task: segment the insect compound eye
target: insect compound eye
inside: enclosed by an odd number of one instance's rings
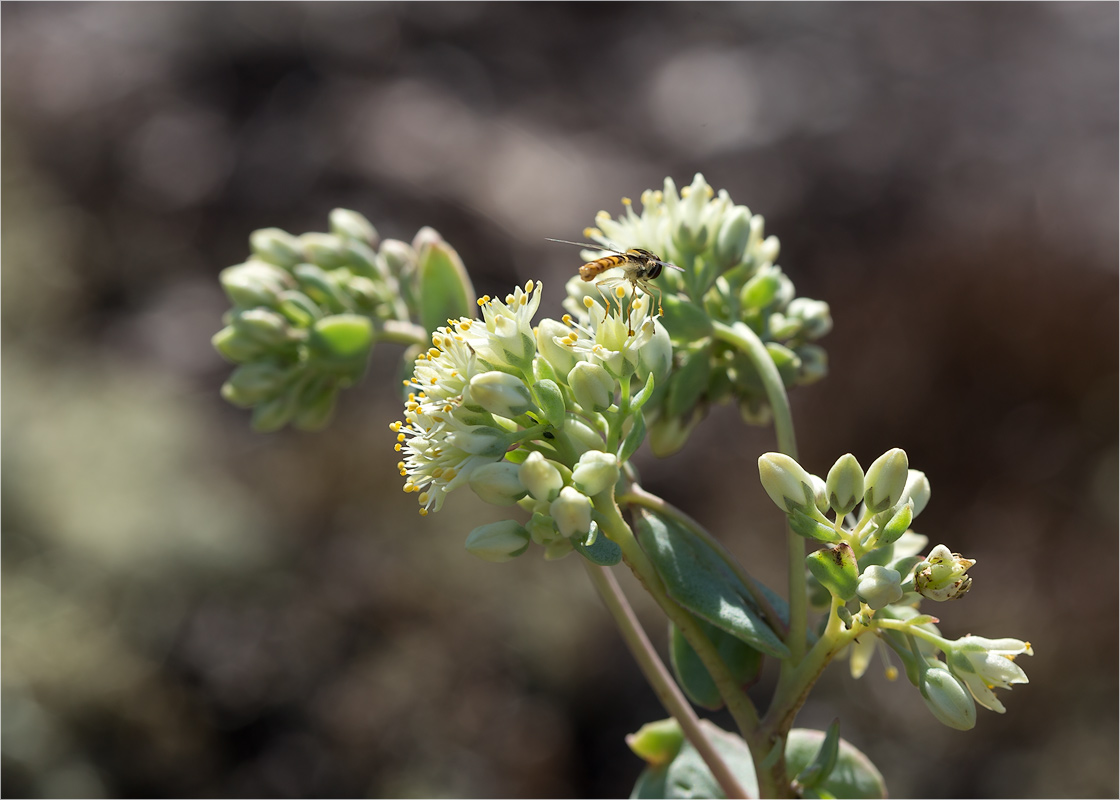
[[[655,279],[663,272],[663,266],[661,262],[653,262],[646,270],[646,274],[649,279]]]

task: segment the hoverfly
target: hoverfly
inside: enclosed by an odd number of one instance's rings
[[[628,282],[635,294],[639,289],[651,299],[656,296],[658,304],[658,313],[662,315],[661,291],[650,282],[660,276],[666,267],[684,272],[683,268],[661,260],[659,256],[648,250],[633,247],[625,251],[606,249],[601,245],[546,238],[549,241],[564,243],[604,252],[609,254],[584,264],[579,269],[580,278],[588,283],[609,269],[620,268],[622,272],[621,276],[604,278],[596,282],[596,287],[606,302],[606,306],[609,312],[610,301],[602,289]],[[628,335],[633,334],[628,303],[627,313]],[[621,312],[621,299],[619,304]]]

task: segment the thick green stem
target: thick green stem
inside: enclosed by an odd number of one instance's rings
[[[610,490],[593,497],[593,504],[604,533],[620,547],[625,561],[646,589],[693,648],[712,677],[719,692],[746,741],[752,742],[759,725],[758,714],[752,702],[726,666],[715,647],[703,631],[694,616],[670,598],[655,568],[639,545],[630,528],[623,519]]]
[[[700,727],[699,719],[666,668],[639,622],[610,570],[584,560],[584,566],[616,623],[632,655],[664,707],[677,721],[684,735],[701,756],[727,798],[745,798],[749,796],[731,771],[727,764]]]
[[[681,524],[718,553],[728,567],[743,583],[751,594],[752,599],[764,616],[771,628],[781,636],[785,636],[788,630],[787,624],[770,602],[761,585],[726,548],[723,544],[697,521],[681,510],[659,497],[648,492],[636,484],[632,484],[626,493],[615,498],[622,505],[635,505],[648,508]]]
[[[714,321],[714,336],[742,350],[751,361],[762,381],[773,413],[778,449],[792,458],[797,459],[797,449],[790,406],[783,382],[776,366],[764,344],[751,328],[739,321],[729,326]],[[803,539],[789,529],[787,524],[787,543],[789,578],[789,603],[790,613],[789,632],[786,641],[792,656],[783,663],[781,678],[786,678],[791,669],[799,662],[804,654],[806,646],[808,604],[804,562],[805,556]]]

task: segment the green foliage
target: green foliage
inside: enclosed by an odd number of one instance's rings
[[[696,615],[766,654],[779,658],[789,657],[789,649],[763,619],[752,601],[750,591],[731,570],[721,556],[684,527],[667,518],[642,509],[636,516],[637,538],[665,584],[670,597]]]
[[[712,711],[720,710],[725,704],[710,674],[698,655],[677,627],[670,622],[669,650],[672,667],[679,684],[691,701],[697,705]],[[699,627],[711,641],[731,674],[740,686],[746,687],[756,680],[762,665],[762,654],[740,639],[703,620],[698,620]]]

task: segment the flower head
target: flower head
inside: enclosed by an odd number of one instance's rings
[[[492,412],[521,413],[532,407],[529,389],[519,390],[522,379],[500,370],[530,369],[536,348],[530,320],[539,303],[540,283],[517,289],[503,301],[481,298],[482,321],[460,318],[434,331],[431,348],[417,357],[412,378],[405,383],[410,389],[403,419],[389,426],[397,435],[396,449],[405,456],[398,466],[405,481],[404,491],[417,493],[422,515],[440,509],[447,493],[467,482],[476,468],[500,460],[511,446],[520,440],[519,423]]]
[[[979,704],[998,713],[1004,713],[1005,708],[992,692],[993,688],[1011,689],[1012,684],[1029,682],[1026,673],[1013,660],[1019,654],[1034,655],[1030,643],[1010,638],[994,640],[968,635],[957,640],[946,652],[946,661],[949,668],[964,684]]]

